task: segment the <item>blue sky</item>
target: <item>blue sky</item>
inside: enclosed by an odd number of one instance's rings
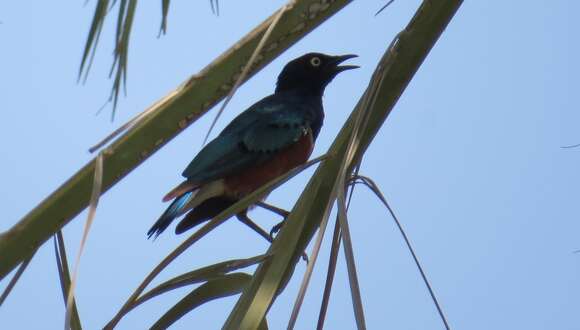
[[[580,329],[580,255],[572,252],[580,248],[580,172],[580,149],[561,149],[566,145],[580,143],[578,100],[580,46],[577,42],[579,2],[563,1],[466,1],[417,73],[365,156],[362,172],[376,180],[403,222],[436,292],[453,329]],[[32,1],[0,2],[0,73],[0,106],[3,110],[0,192],[4,214],[0,230],[8,229],[92,157],[86,150],[105,135],[161,97],[202,68],[280,6],[285,1],[251,2],[221,1],[221,16],[212,16],[208,1],[171,1],[168,36],[156,39],[161,14],[159,1],[140,1],[131,43],[127,97],[121,100],[115,122],[110,123],[109,108],[94,116],[108,96],[114,19],[109,19],[87,85],[76,84],[77,71],[94,4]],[[168,231],[153,243],[144,234],[166,206],[159,199],[180,180],[180,173],[199,149],[212,117],[208,116],[187,129],[102,197],[81,265],[77,296],[80,315],[86,330],[102,327],[154,266],[185,238]],[[385,1],[355,1],[268,66],[240,89],[219,121],[217,132],[241,111],[273,90],[276,76],[287,61],[313,50],[332,54],[357,53],[360,69],[342,74],[327,89],[324,100],[326,120],[314,153],[323,154],[360,96],[377,62],[396,33],[404,27],[421,1],[398,1],[376,18],[372,15]],[[443,329],[410,255],[386,212],[370,193],[361,188],[355,195],[350,220],[368,329]],[[28,329],[62,329],[64,310],[51,243],[45,243],[0,311],[0,325]],[[189,250],[154,283],[186,271],[223,260],[260,254],[268,245],[236,221],[229,221]],[[345,266],[341,255],[327,319],[327,329],[351,329],[355,327]],[[177,323],[172,329],[219,328],[236,301],[234,297],[206,304]],[[145,329],[189,290],[182,289],[139,307],[120,323],[118,329]],[[326,240],[296,329],[311,329],[317,318],[329,250]],[[294,278],[268,314],[271,329],[285,328],[305,266],[298,265]],[[274,192],[268,201],[290,209],[308,178],[309,171]],[[64,229],[70,259],[76,253],[85,212]],[[279,220],[257,211],[253,214],[266,229]]]

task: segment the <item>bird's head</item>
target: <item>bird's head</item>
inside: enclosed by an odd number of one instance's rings
[[[325,88],[336,75],[343,71],[358,68],[358,66],[350,65],[341,65],[339,64],[358,55],[352,55],[332,56],[320,53],[309,53],[289,62],[284,68],[278,77],[276,92],[286,91],[290,91],[294,90],[317,96],[322,96]]]

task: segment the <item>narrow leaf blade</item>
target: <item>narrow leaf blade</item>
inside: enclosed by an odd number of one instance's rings
[[[229,296],[240,293],[247,285],[251,279],[250,275],[243,273],[234,273],[221,276],[210,280],[194,290],[175,305],[160,318],[151,328],[153,330],[159,330],[166,329],[186,314],[203,304],[216,299]]]
[[[237,259],[225,261],[208,266],[200,268],[173,278],[161,284],[144,294],[135,301],[128,311],[157,296],[172,290],[185,286],[207,281],[212,278],[218,277],[235,270],[253,265],[262,261],[268,257],[265,255],[260,255],[255,257],[244,259]]]

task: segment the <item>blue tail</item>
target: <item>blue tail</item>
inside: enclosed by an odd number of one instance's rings
[[[236,203],[237,200],[231,199],[224,197],[213,197],[203,202],[188,213],[180,222],[176,227],[175,232],[176,234],[180,234],[202,223],[211,219],[232,205]]]
[[[190,191],[176,198],[150,229],[147,233],[149,239],[153,236],[157,237],[170,225],[173,220],[183,214],[182,209],[186,204],[193,191]]]

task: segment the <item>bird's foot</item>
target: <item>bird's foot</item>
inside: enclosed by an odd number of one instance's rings
[[[272,227],[272,228],[270,231],[270,237],[272,240],[273,241],[276,234],[277,234],[284,224],[285,220],[284,220]],[[303,252],[301,256],[304,261],[308,264],[309,262],[309,258],[305,251]]]
[[[277,234],[284,224],[285,220],[282,221],[272,227],[270,231],[270,236],[273,240],[276,234]]]

